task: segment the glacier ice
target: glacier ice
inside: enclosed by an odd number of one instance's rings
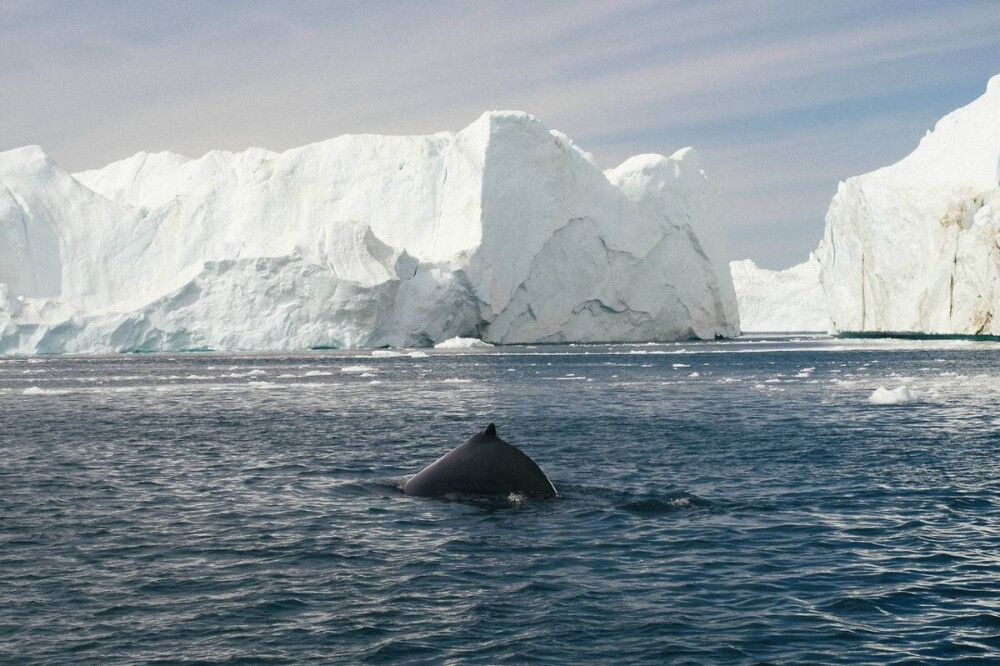
[[[811,253],[807,261],[787,269],[776,271],[759,268],[751,259],[734,261],[730,264],[738,305],[742,332],[827,332],[831,328],[825,296],[820,281],[820,263],[815,254]]]
[[[172,153],[139,154],[101,169],[70,175],[36,146],[0,153],[0,353],[80,353],[131,350],[236,349],[240,350],[426,346],[452,338],[471,337],[494,343],[653,341],[737,336],[739,321],[727,259],[720,203],[691,148],[670,156],[640,155],[605,173],[568,138],[522,112],[488,112],[464,130],[424,136],[349,135],[279,153],[256,148],[239,153],[213,151],[196,160]]]
[[[833,326],[840,332],[878,332],[1000,336],[1000,258],[1000,75],[991,78],[984,96],[942,118],[911,154],[895,164],[841,183],[827,213],[824,237],[818,252],[822,266],[821,277]]]

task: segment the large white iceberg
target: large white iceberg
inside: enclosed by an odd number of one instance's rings
[[[428,345],[455,337],[475,337],[491,343],[645,341],[736,336],[740,328],[728,264],[720,202],[704,176],[696,152],[687,148],[670,157],[643,154],[603,174],[591,156],[531,116],[520,112],[490,112],[460,132],[420,136],[345,136],[280,153],[254,148],[241,153],[215,151],[195,160],[171,153],[139,154],[99,170],[69,175],[36,146],[0,153],[0,353],[42,353],[198,349],[285,349]]]
[[[742,332],[828,332],[831,327],[824,293],[820,281],[820,263],[815,254],[811,253],[807,261],[787,269],[778,271],[762,269],[749,259],[731,262],[730,266],[738,304]]]
[[[818,252],[822,265],[822,279],[833,325],[839,332],[875,332],[976,335],[1000,335],[1000,233],[1000,76],[991,78],[985,94],[967,106],[945,116],[910,155],[894,165],[850,179],[840,185],[827,214],[824,238]]]

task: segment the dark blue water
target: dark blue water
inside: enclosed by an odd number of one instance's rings
[[[627,347],[562,347],[388,357],[351,354],[136,356],[0,360],[0,662],[6,664],[235,663],[882,663],[997,662],[1000,651],[1000,347],[990,343],[845,341],[804,339]],[[404,497],[395,485],[490,422],[537,461],[561,492],[557,500],[440,501]],[[915,399],[901,405],[873,406],[867,400],[877,386],[911,386]]]

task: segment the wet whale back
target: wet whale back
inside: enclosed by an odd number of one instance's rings
[[[535,462],[521,451],[498,437],[494,425],[490,424],[487,428],[415,475],[404,485],[404,492],[408,495],[427,497],[437,497],[450,494],[503,495],[514,493],[544,497],[556,496],[555,488]]]

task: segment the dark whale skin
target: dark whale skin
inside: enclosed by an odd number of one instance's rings
[[[479,495],[502,496],[514,494],[543,498],[555,497],[557,493],[554,486],[534,461],[520,450],[497,436],[495,425],[491,423],[488,427],[413,476],[405,483],[403,490],[406,495],[421,497],[441,497],[447,495]]]

